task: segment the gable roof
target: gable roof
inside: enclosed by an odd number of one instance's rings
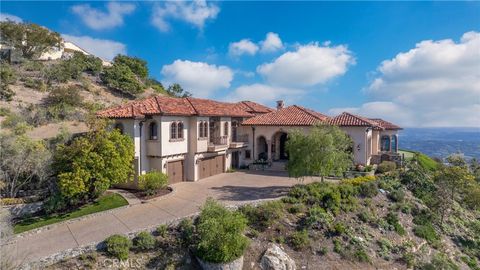
[[[262,114],[256,116],[248,119],[242,122],[242,125],[253,126],[251,125],[268,126],[309,126],[328,121],[329,117],[314,111],[295,105],[293,105],[288,107],[273,111],[268,113]]]
[[[201,116],[222,116],[245,117],[250,117],[254,115],[238,107],[236,103],[231,103],[221,102],[205,99],[194,98],[190,97],[186,98],[178,98],[163,96],[153,96],[145,99],[134,101],[118,106],[103,110],[97,113],[97,116],[111,118],[142,118],[148,115],[167,115],[190,116],[196,115]]]
[[[374,121],[380,125],[382,127],[387,130],[401,130],[402,128],[392,123],[379,118],[368,118],[373,121]]]
[[[343,113],[329,120],[329,124],[333,125],[344,126],[357,126],[372,127],[375,129],[385,129],[375,121],[372,120],[361,116],[352,114],[347,112],[343,112]]]

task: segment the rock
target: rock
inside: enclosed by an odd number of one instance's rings
[[[200,265],[203,270],[240,270],[244,267],[243,266],[244,259],[243,256],[231,262],[227,263],[214,263],[206,262],[201,259],[197,257],[197,259]]]
[[[262,256],[260,265],[261,269],[266,270],[296,270],[296,266],[295,261],[291,258],[278,246],[272,243]]]

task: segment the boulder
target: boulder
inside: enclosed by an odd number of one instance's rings
[[[296,270],[296,266],[295,261],[291,258],[278,246],[272,243],[262,256],[260,265],[261,269],[266,270]]]

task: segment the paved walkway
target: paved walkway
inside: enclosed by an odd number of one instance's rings
[[[248,172],[223,173],[197,182],[182,182],[173,185],[174,193],[169,195],[151,200],[147,203],[137,204],[66,224],[62,224],[45,231],[23,237],[16,238],[14,243],[8,245],[12,250],[15,258],[24,262],[34,262],[65,250],[98,243],[113,234],[124,234],[137,231],[175,220],[196,213],[207,197],[212,197],[227,205],[236,205],[266,199],[276,198],[285,194],[289,187],[298,183],[295,179],[289,178],[285,175],[277,172]]]

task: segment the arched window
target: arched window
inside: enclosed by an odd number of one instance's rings
[[[177,127],[177,139],[183,139],[183,130],[184,126],[183,122],[178,122]]]
[[[176,122],[172,122],[170,128],[170,139],[176,139],[177,137],[177,124]]]
[[[381,151],[390,151],[390,137],[387,135],[383,135],[381,138]]]
[[[118,131],[122,134],[124,134],[124,127],[122,123],[116,123],[114,127],[114,129],[120,130]]]
[[[204,121],[203,124],[203,134],[206,139],[208,136],[208,122]]]
[[[149,139],[152,140],[157,140],[158,138],[158,130],[157,123],[155,122],[151,122],[149,126]]]
[[[228,133],[229,129],[228,131],[229,127],[229,123],[227,122],[225,122],[224,125],[224,136],[228,136],[229,132]]]
[[[392,138],[392,150],[393,152],[397,152],[398,150],[398,140],[397,135],[393,135]]]
[[[200,138],[204,138],[205,137],[203,131],[204,131],[203,126],[203,121],[202,121],[198,123],[198,135],[199,133],[198,137]]]

